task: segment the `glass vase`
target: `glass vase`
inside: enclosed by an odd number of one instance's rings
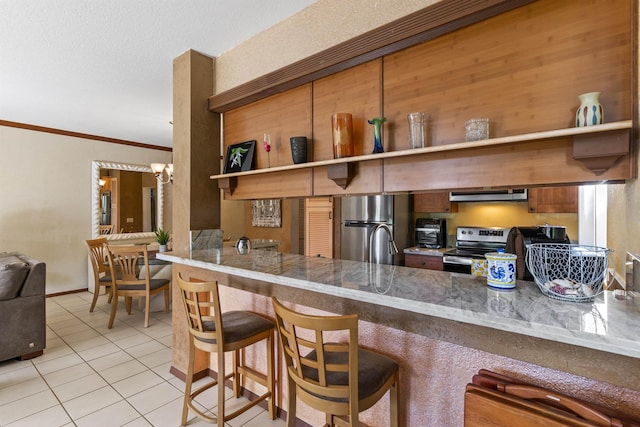
[[[352,114],[348,113],[337,113],[332,116],[333,143],[334,159],[349,157],[354,155],[353,142],[353,131]]]

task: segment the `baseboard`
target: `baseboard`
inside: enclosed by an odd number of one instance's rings
[[[88,291],[88,288],[81,288],[83,289],[79,289],[67,291],[56,293],[46,294],[45,297],[47,298],[60,296],[70,294],[86,292]]]

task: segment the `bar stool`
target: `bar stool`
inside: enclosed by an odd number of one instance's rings
[[[246,311],[221,312],[217,282],[204,282],[186,281],[178,274],[178,282],[189,329],[189,358],[181,425],[186,425],[189,407],[197,416],[210,423],[217,423],[218,427],[223,427],[225,422],[239,415],[264,400],[268,400],[268,406],[271,419],[275,419],[274,342],[275,326],[272,321],[257,314]],[[225,414],[225,404],[224,381],[232,377],[234,396],[240,398],[241,376],[252,380],[266,387],[267,391],[258,397],[230,414]],[[196,349],[210,353],[217,352],[217,379],[192,391],[195,353]],[[265,375],[243,364],[242,349],[266,339],[267,349],[267,374]],[[193,400],[201,393],[219,383],[218,396],[217,417],[207,416],[193,404]],[[233,351],[232,373],[225,374],[225,352]]]
[[[390,427],[398,427],[398,392],[399,366],[395,361],[378,353],[366,350],[358,346],[358,315],[336,316],[317,316],[298,313],[283,306],[276,298],[272,298],[278,331],[288,372],[288,400],[287,427],[294,427],[296,420],[296,397],[310,406],[327,414],[325,427],[344,426],[359,426],[359,413],[373,406],[389,389],[390,393]],[[323,334],[328,331],[341,331],[348,334],[348,343],[326,342]]]

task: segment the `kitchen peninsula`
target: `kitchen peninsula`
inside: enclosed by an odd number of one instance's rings
[[[637,294],[631,293],[624,299],[615,299],[612,292],[606,292],[591,303],[572,303],[554,300],[542,295],[533,282],[518,282],[515,291],[499,291],[488,288],[484,280],[461,274],[323,258],[256,250],[247,255],[239,255],[230,247],[219,251],[159,253],[158,258],[174,262],[174,268],[185,276],[206,280],[216,280],[221,284],[223,310],[226,302],[235,309],[249,309],[273,316],[269,298],[273,296],[308,311],[322,310],[331,313],[358,313],[360,320],[360,341],[362,345],[377,349],[400,360],[402,413],[406,425],[462,425],[464,386],[479,368],[492,369],[546,386],[552,385],[561,392],[608,406],[615,402],[617,408],[640,416],[640,310],[636,303]],[[173,353],[186,353],[186,346],[177,338]],[[280,385],[286,388],[285,374],[280,367]],[[174,317],[174,332],[181,334],[176,324],[184,314]],[[304,418],[305,411],[298,415],[307,422],[314,422]],[[280,399],[279,407],[287,407]]]

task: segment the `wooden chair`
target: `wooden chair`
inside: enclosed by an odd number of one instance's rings
[[[112,328],[116,313],[119,297],[124,296],[127,313],[131,314],[132,297],[145,297],[145,318],[144,327],[149,327],[150,297],[158,292],[164,292],[165,306],[165,311],[169,312],[170,296],[170,279],[150,279],[147,247],[136,245],[108,245],[107,255],[112,277],[115,277],[112,290],[113,298],[108,328]],[[139,269],[144,269],[144,278],[139,278]],[[143,259],[143,264],[139,266],[139,259]]]
[[[216,424],[220,427],[224,426],[225,422],[239,415],[264,400],[268,400],[268,406],[271,419],[276,418],[275,403],[274,333],[275,326],[273,321],[248,311],[237,311],[221,312],[217,282],[195,282],[185,281],[179,274],[177,278],[189,329],[189,358],[181,425],[186,425],[189,408],[205,421]],[[232,377],[234,396],[240,398],[240,386],[246,377],[266,387],[266,392],[229,414],[226,413],[225,402],[224,381]],[[210,353],[215,352],[217,356],[217,379],[192,391],[194,364],[196,349]],[[265,375],[245,365],[242,349],[266,339],[267,351],[267,374]],[[211,417],[204,414],[193,402],[198,395],[219,383],[218,394],[217,417]],[[231,373],[225,374],[225,352],[233,352]]]
[[[336,316],[316,316],[297,313],[285,307],[276,299],[272,297],[278,331],[287,369],[288,383],[288,398],[287,427],[294,427],[296,422],[296,398],[327,415],[325,427],[344,426],[359,426],[359,413],[371,407],[389,390],[390,394],[390,426],[398,427],[398,390],[399,366],[395,361],[383,355],[358,347],[358,315]],[[326,342],[324,332],[337,331],[348,336],[348,343]]]
[[[113,232],[114,226],[112,225],[99,225],[99,234],[101,235],[105,235],[112,234]]]
[[[112,284],[111,271],[107,262],[107,250],[106,248],[107,238],[99,238],[85,241],[88,249],[94,275],[94,289],[93,300],[90,308],[90,312],[93,312],[100,292],[102,287],[104,287],[107,294],[109,304],[112,300]]]

